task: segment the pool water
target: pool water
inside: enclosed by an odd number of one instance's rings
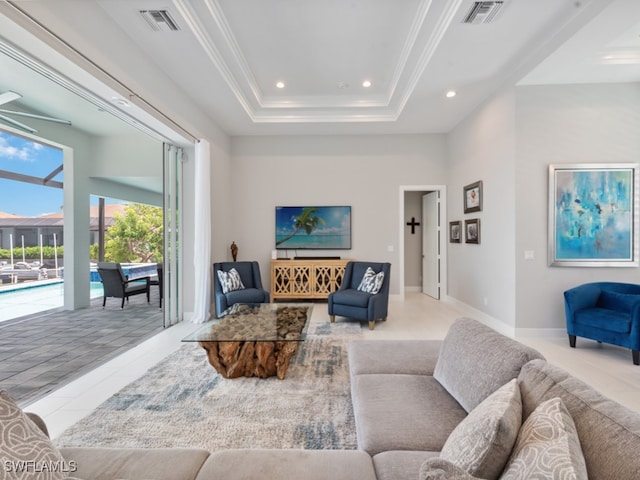
[[[0,289],[0,322],[27,315],[31,315],[46,310],[62,307],[64,304],[64,281],[54,281],[50,283],[35,285],[23,284],[6,288]],[[91,282],[90,291],[91,298],[102,297],[103,293],[102,283],[98,282]]]

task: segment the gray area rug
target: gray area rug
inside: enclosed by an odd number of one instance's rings
[[[154,447],[200,447],[211,451],[234,448],[356,449],[356,438],[350,394],[347,354],[348,343],[361,335],[359,323],[310,323],[307,340],[302,343],[294,357],[285,380],[248,378],[224,379],[208,364],[204,350],[196,344],[186,344],[160,364],[107,400],[91,414],[64,432],[55,442],[59,446]]]

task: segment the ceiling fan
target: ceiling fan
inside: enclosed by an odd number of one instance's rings
[[[42,120],[49,121],[66,125],[71,125],[71,121],[46,116],[4,109],[0,108],[0,121],[32,134],[38,132],[37,130],[16,120],[5,115],[5,114]],[[8,91],[0,94],[0,106],[4,105],[18,99],[22,98],[21,94],[12,91]]]

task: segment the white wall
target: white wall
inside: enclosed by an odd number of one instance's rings
[[[640,151],[640,84],[535,86],[516,87],[491,99],[457,127],[447,138],[449,165],[448,180],[449,196],[448,211],[449,221],[481,218],[481,245],[448,244],[449,297],[473,308],[494,326],[512,333],[557,333],[565,330],[563,290],[585,282],[605,280],[639,283],[639,268],[548,267],[547,260],[548,165],[553,164],[639,162]],[[463,215],[462,186],[478,180],[484,181],[483,212]],[[533,251],[533,260],[524,260],[525,251]]]
[[[464,231],[464,220],[480,218],[480,245],[464,244],[464,235],[460,244],[448,243],[448,295],[455,300],[484,313],[494,322],[493,326],[504,331],[513,331],[516,322],[515,313],[515,261],[514,257],[515,229],[514,144],[515,140],[514,119],[514,96],[512,91],[508,91],[490,100],[454,129],[447,137],[448,153],[448,221],[461,220]],[[483,211],[467,214],[463,213],[463,186],[482,180],[483,184]]]
[[[606,280],[636,283],[640,281],[639,268],[547,267],[547,244],[548,168],[549,164],[635,162],[640,161],[640,83],[630,84],[567,85],[563,86],[525,86],[516,88],[517,127],[516,166],[517,194],[515,198],[517,211],[516,259],[517,305],[516,317],[518,329],[564,329],[565,322],[563,300],[563,291],[581,283]],[[524,250],[534,250],[534,261],[524,261]]]
[[[161,140],[149,136],[132,128],[132,133],[124,135],[115,135],[104,137],[97,137],[94,141],[92,147],[92,160],[89,166],[90,186],[91,194],[104,197],[157,206],[163,206],[163,193],[155,191],[157,187],[162,185],[163,173],[163,144]]]
[[[212,159],[213,161],[211,171],[212,193],[211,197],[212,203],[211,207],[212,215],[212,245],[211,258],[217,261],[232,261],[230,245],[233,239],[229,240],[229,233],[232,229],[232,219],[235,214],[235,210],[232,206],[235,202],[235,195],[232,188],[231,169],[231,161],[229,152],[219,147],[212,147]]]
[[[157,206],[163,206],[163,193],[151,191],[157,185],[162,185],[163,171],[163,142],[133,129],[131,134],[96,137],[92,143],[92,159],[88,166],[89,186],[92,195]],[[127,184],[115,183],[124,180]]]
[[[109,199],[114,199],[160,207],[163,207],[163,197],[162,192],[156,192],[133,186],[98,178],[89,178],[89,190],[92,196],[103,197]]]
[[[148,177],[161,180],[163,173],[163,159],[162,142],[141,132],[135,131],[132,126],[132,134],[101,137],[96,137],[93,143],[92,158],[89,167],[90,175],[97,177],[143,178]]]
[[[352,249],[348,251],[298,251],[298,255],[338,255],[344,258],[391,262],[391,294],[399,293],[398,243],[400,238],[398,213],[399,185],[444,184],[446,171],[444,135],[400,135],[395,136],[330,136],[238,137],[231,140],[231,194],[227,206],[231,227],[226,236],[227,249],[233,240],[239,247],[238,260],[254,259],[259,260],[264,284],[269,285],[269,263],[275,240],[274,220],[276,205],[352,205]],[[227,252],[215,252],[214,261],[229,259]]]

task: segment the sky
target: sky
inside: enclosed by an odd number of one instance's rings
[[[18,136],[0,130],[0,170],[43,178],[47,176],[63,164],[63,154],[62,150]],[[0,178],[0,212],[27,217],[34,217],[63,211],[63,189]],[[64,172],[60,172],[52,179],[60,182],[64,181]],[[128,203],[121,200],[106,198],[106,204],[121,203]],[[90,205],[98,205],[98,197],[91,196]]]
[[[0,170],[9,171],[42,178],[48,175],[63,163],[63,154],[62,150],[31,141],[24,138],[0,131]],[[63,189],[43,186],[0,178],[0,212],[9,213],[22,216],[38,216],[49,213],[56,213],[61,211],[63,203]],[[53,178],[58,181],[63,181],[63,172]]]

